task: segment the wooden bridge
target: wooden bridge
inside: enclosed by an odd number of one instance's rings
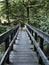
[[[43,49],[43,45],[44,41],[48,42],[49,45],[49,35],[45,33],[30,25],[26,23],[25,26],[25,28],[23,29],[20,28],[20,24],[19,24],[10,30],[9,30],[6,32],[0,35],[0,44],[3,42],[5,42],[5,52],[0,62],[0,65],[49,65],[49,61],[48,58],[44,53]],[[37,41],[38,37],[40,39],[39,44]]]

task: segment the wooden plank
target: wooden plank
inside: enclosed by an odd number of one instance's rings
[[[10,60],[11,64],[9,65],[39,65],[38,62],[38,60],[36,52],[34,51],[30,48],[31,44],[29,39],[28,38],[27,32],[22,30],[23,31],[20,31],[17,39],[19,40],[16,42],[15,43],[13,46],[13,50],[10,54]]]

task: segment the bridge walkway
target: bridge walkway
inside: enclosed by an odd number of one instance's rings
[[[10,54],[10,63],[11,61],[10,65],[39,65],[38,58],[36,52],[35,53],[34,49],[33,45],[32,45],[29,37],[25,29],[20,29],[17,39],[15,39],[15,44],[13,46],[13,50]]]

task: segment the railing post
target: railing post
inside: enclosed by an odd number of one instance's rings
[[[14,36],[13,32],[11,35],[11,42]],[[13,44],[11,49],[12,51],[13,49]]]
[[[14,31],[14,36],[16,33],[18,28]]]
[[[33,37],[33,29],[31,32],[31,33]],[[33,41],[31,39],[31,44],[33,44]]]
[[[30,31],[31,31],[29,27],[27,25],[27,27],[30,33]],[[29,34],[29,36],[30,41],[31,39]]]
[[[5,52],[9,46],[9,35],[5,41]],[[10,64],[9,63],[9,52],[6,60],[6,63]]]
[[[32,31],[32,37],[33,35],[33,29]]]
[[[35,39],[37,42],[37,33],[35,33]],[[34,51],[36,51],[35,45],[34,47]]]
[[[40,37],[40,47],[43,52],[43,42],[44,42],[43,38]],[[39,63],[42,64],[43,64],[41,57],[39,55]]]
[[[49,61],[49,42],[47,45],[47,53],[46,54]]]
[[[16,30],[13,32],[13,33],[15,37],[16,31]]]
[[[31,29],[29,28],[30,33],[31,33]]]
[[[30,33],[32,34],[32,30],[29,28]],[[30,39],[31,41],[31,36]]]
[[[43,52],[43,42],[44,42],[43,38],[40,38],[40,47]]]

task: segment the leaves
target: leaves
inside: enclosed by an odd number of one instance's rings
[[[29,19],[30,23],[36,27],[41,29],[42,30],[46,32],[47,31],[48,33],[49,27],[49,0],[28,0],[30,1],[26,0],[22,1],[23,0],[8,0],[8,8],[6,8],[6,1],[4,0],[4,3],[3,1],[1,5],[0,9],[1,7],[0,14],[2,17],[5,16],[6,16],[6,12],[8,11],[7,16],[8,15],[9,16],[9,20],[11,20],[12,19],[14,23],[14,20],[16,25],[17,21],[22,22],[28,21],[27,20],[27,13],[26,6],[31,5],[37,5],[44,4],[41,6],[35,6],[31,8],[29,8]],[[8,9],[9,9],[10,10],[8,10]],[[6,20],[6,17],[5,18]]]

